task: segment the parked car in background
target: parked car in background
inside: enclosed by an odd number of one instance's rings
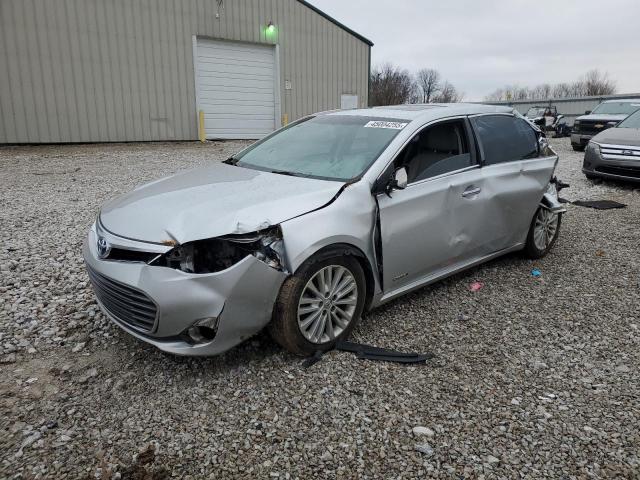
[[[584,115],[577,118],[574,122],[571,137],[571,144],[574,150],[579,151],[583,151],[591,138],[604,130],[615,126],[629,115],[640,108],[640,99],[617,99],[615,100],[608,100],[601,103],[591,112],[587,111]]]
[[[530,121],[539,127],[542,131],[546,131],[552,129],[558,115],[556,106],[535,106],[530,108],[525,115]]]
[[[167,352],[185,355],[211,355],[223,352],[268,326],[273,339],[292,352],[304,355],[327,349],[348,336],[364,311],[430,283],[512,251],[522,250],[533,259],[546,255],[558,237],[564,207],[558,201],[554,171],[558,158],[539,131],[508,107],[466,104],[402,105],[402,106],[331,112],[306,117],[264,138],[225,162],[177,174],[140,187],[103,205],[82,247],[88,274],[103,312],[126,332]]]
[[[616,126],[598,134],[592,138],[586,149],[583,165],[583,171],[589,179],[600,177],[640,182],[640,111],[639,109]]]

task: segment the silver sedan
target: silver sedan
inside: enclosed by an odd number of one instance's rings
[[[607,179],[640,182],[640,108],[638,110],[614,127],[606,130],[594,136],[588,144],[583,162],[583,171],[588,179],[602,177]]]
[[[541,258],[551,249],[558,236],[563,208],[558,202],[554,173],[558,158],[539,131],[510,108],[467,104],[399,106],[315,114],[284,127],[224,162],[185,172],[147,184],[104,205],[84,244],[83,251],[88,273],[103,312],[128,333],[165,351],[183,355],[214,355],[225,351],[268,326],[272,337],[289,351],[303,355],[327,349],[350,334],[363,312],[418,288],[511,251],[522,250],[531,258]]]

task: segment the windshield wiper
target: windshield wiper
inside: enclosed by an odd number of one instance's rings
[[[222,162],[223,163],[230,165],[236,165],[239,160],[239,159],[236,158],[232,156]]]
[[[284,175],[297,177],[299,175],[293,172],[287,171],[273,170],[272,169],[270,173],[271,173]]]

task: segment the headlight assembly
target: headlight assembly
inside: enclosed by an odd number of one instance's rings
[[[276,226],[255,233],[238,235],[232,235],[189,242],[175,247],[165,254],[160,256],[150,263],[152,265],[169,267],[188,273],[204,274],[222,271],[234,265],[250,255],[278,270],[285,272],[284,259],[284,247],[280,228]]]
[[[597,143],[590,141],[592,142],[589,142],[585,150],[589,153],[593,153],[599,155],[600,155],[600,145]]]

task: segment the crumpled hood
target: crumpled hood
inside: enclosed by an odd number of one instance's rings
[[[142,186],[105,204],[101,209],[100,218],[102,226],[115,235],[146,242],[165,243],[175,241],[179,243],[230,234],[253,232],[284,221],[324,206],[339,192],[344,182],[318,180],[270,173],[218,163],[209,166],[186,171]]]
[[[599,143],[623,145],[640,146],[640,129],[634,128],[611,128],[597,134],[597,135],[592,138],[592,141]]]
[[[615,121],[619,122],[625,119],[629,114],[590,114],[588,115],[583,115],[576,118],[575,120],[586,121],[600,121],[602,122]]]

